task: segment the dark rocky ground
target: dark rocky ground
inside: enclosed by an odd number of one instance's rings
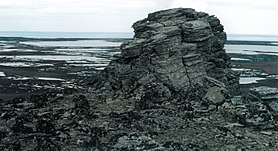
[[[112,62],[105,70],[92,72],[91,76],[70,77],[63,77],[63,71],[57,70],[63,79],[76,79],[73,87],[66,86],[59,89],[47,89],[47,93],[41,94],[44,90],[30,93],[27,98],[21,97],[12,98],[11,95],[0,101],[0,150],[36,150],[40,151],[71,150],[148,150],[152,151],[157,150],[181,151],[190,150],[276,150],[278,142],[278,99],[277,79],[271,78],[255,84],[240,85],[242,94],[233,94],[240,91],[236,86],[238,82],[230,80],[237,79],[236,73],[230,70],[230,67],[253,69],[272,75],[277,75],[276,61],[278,57],[261,55],[249,56],[239,56],[245,58],[265,58],[251,62],[241,61],[231,61],[222,53],[225,40],[223,30],[218,19],[190,9],[175,9],[169,11],[153,13],[149,15],[148,19],[135,23],[135,33],[139,39],[148,36],[155,37],[153,41],[146,41],[147,47],[140,47],[141,41],[132,41],[122,46],[123,54],[113,57]],[[206,20],[209,24],[203,22],[190,30],[194,38],[188,39],[191,44],[187,45],[188,41],[183,41],[185,48],[181,49],[175,44],[176,38],[180,38],[180,33],[188,31],[185,27],[179,32],[178,23],[200,20]],[[186,73],[175,70],[161,74],[168,76],[178,72],[177,76],[185,73],[186,78],[176,81],[176,77],[162,80],[157,76],[151,76],[167,69],[171,70],[176,68],[163,68],[166,66],[171,67],[175,65],[186,65]],[[188,55],[184,50],[202,54],[203,50],[215,51],[202,56],[189,61],[171,63],[172,60],[179,60],[180,54],[167,51],[170,45],[182,52],[186,59],[196,55]],[[150,53],[154,59],[150,64],[145,60],[149,54],[141,54],[156,44],[163,53]],[[19,91],[19,82],[4,80],[2,85],[14,82],[14,87],[6,89],[12,92],[18,90],[20,95],[26,90]],[[53,85],[60,88],[61,81],[52,81],[53,83],[42,85]],[[171,41],[167,41],[160,35],[162,31]],[[31,75],[37,73],[35,69],[27,72]],[[189,64],[202,60],[204,64]],[[125,68],[131,66],[128,71],[137,71],[125,73]],[[168,29],[165,30],[159,23],[163,24]],[[166,20],[176,20],[172,22],[163,22]],[[32,80],[26,85],[33,85]],[[239,57],[235,54],[229,55],[233,57]],[[205,70],[211,67],[215,70]],[[6,72],[11,69],[3,68]],[[223,74],[224,71],[232,74]],[[182,91],[176,91],[179,87]],[[8,92],[2,90],[2,94]],[[199,47],[194,47],[195,43]],[[198,74],[202,70],[202,75]],[[214,55],[219,53],[223,55]]]
[[[275,150],[277,147],[277,124],[275,120],[277,115],[267,109],[264,104],[256,104],[246,105],[246,99],[234,98],[230,101],[217,108],[204,109],[199,111],[194,110],[185,102],[172,102],[168,104],[154,107],[149,107],[144,104],[130,101],[97,101],[93,98],[79,94],[65,95],[62,93],[48,93],[47,95],[37,96],[33,96],[31,100],[16,99],[11,102],[1,102],[1,145],[0,146],[2,150],[87,150],[240,150]]]

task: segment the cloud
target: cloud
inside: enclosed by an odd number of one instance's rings
[[[213,8],[214,7],[218,7],[235,8],[239,8],[243,10],[246,9],[256,9],[260,11],[262,10],[275,9],[277,10],[278,6],[278,4],[277,0],[263,0],[265,1],[259,0],[225,0],[227,1],[219,0],[207,0],[209,6]]]
[[[277,26],[278,28],[278,22],[274,21],[278,13],[278,1],[276,0],[221,0],[0,0],[0,30],[16,30],[63,31],[120,31],[132,31],[131,26],[133,22],[146,17],[148,13],[158,10],[176,7],[188,7],[193,8],[199,11],[205,11],[220,18],[225,27],[225,30],[229,33],[243,33],[278,34]]]
[[[205,11],[207,8],[207,4],[206,0],[174,0],[171,6],[172,7],[179,7],[192,8],[196,9],[198,11]]]
[[[143,0],[137,1],[139,0],[105,0],[0,0],[0,7],[3,8],[7,8],[5,9],[9,11],[12,10],[18,13],[19,9],[25,9],[26,11],[25,13],[31,12],[42,13],[86,13],[100,11],[104,12],[102,11],[117,10],[121,10],[126,9],[130,10],[136,8],[134,9],[153,8],[158,7],[161,5],[158,1],[166,1],[164,0]]]
[[[258,0],[243,0],[245,1],[239,0],[228,1],[218,0],[208,0],[208,7],[207,11],[211,14],[215,14],[221,20],[224,25],[226,30],[228,33],[245,34],[278,34],[278,31],[274,29],[278,26],[278,22],[274,19],[278,12],[278,2],[273,0],[268,0],[264,1]]]
[[[27,30],[60,31],[128,31],[132,31],[131,27],[132,23],[139,19],[146,17],[147,13],[170,6],[169,1],[163,0],[87,0],[0,0],[0,8],[5,8],[0,10],[0,30]]]

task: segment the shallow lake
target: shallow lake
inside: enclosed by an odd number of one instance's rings
[[[255,77],[240,77],[240,79],[239,83],[241,84],[245,84],[258,83],[259,80],[265,80],[265,78]]]
[[[79,40],[77,41],[47,41],[29,42],[21,42],[22,44],[33,45],[43,47],[116,47],[121,45],[123,43],[121,42],[113,42],[102,40]]]
[[[276,46],[271,46],[255,45],[225,45],[226,52],[229,53],[241,54],[254,55],[260,54],[273,55],[278,55],[278,47]]]
[[[44,60],[53,61],[80,61],[84,60],[84,61],[101,62],[106,62],[110,60],[104,58],[100,58],[88,56],[78,56],[60,55],[22,55],[18,56],[0,56],[0,58],[6,58],[14,60],[36,61],[46,61]]]

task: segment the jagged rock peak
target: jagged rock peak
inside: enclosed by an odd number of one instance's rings
[[[126,42],[121,45],[121,54],[114,57],[106,69],[101,72],[92,83],[94,87],[105,91],[106,95],[110,95],[114,98],[128,97],[143,101],[151,101],[156,103],[160,103],[173,98],[178,98],[177,95],[190,95],[191,90],[196,88],[200,91],[198,95],[199,99],[204,98],[215,104],[223,103],[226,97],[235,92],[238,87],[238,75],[230,69],[230,57],[225,53],[224,46],[226,39],[226,34],[218,18],[202,12],[197,12],[193,9],[179,8],[164,10],[148,14],[148,17],[133,24],[133,27],[135,32],[134,39]]]

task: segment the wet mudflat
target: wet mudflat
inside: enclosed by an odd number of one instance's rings
[[[119,46],[126,39],[95,39],[91,40],[65,39],[61,40],[57,39],[43,39],[1,38],[0,45],[0,98],[5,100],[17,97],[24,97],[28,98],[34,94],[40,94],[49,91],[59,91],[68,88],[82,88],[87,79],[91,77],[97,72],[104,69],[108,64],[112,56],[120,53]]]
[[[278,46],[274,45],[246,45],[238,44],[239,45],[233,44],[234,45],[227,44],[225,47],[226,51],[231,57],[232,69],[241,73],[240,77],[241,91],[245,94],[252,88],[261,86],[278,87]],[[256,42],[251,43],[256,44]],[[260,44],[260,42],[257,43]]]

